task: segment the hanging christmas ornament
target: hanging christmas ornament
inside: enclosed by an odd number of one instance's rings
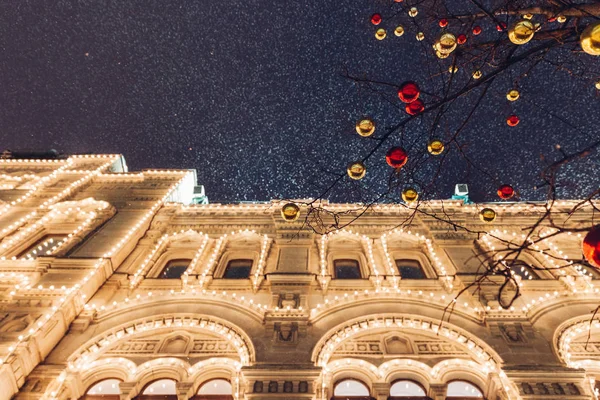
[[[535,26],[531,21],[524,19],[515,22],[509,29],[508,34],[509,40],[513,43],[518,45],[522,45],[528,42],[533,38],[535,31]]]
[[[358,161],[349,164],[347,168],[347,172],[350,178],[355,180],[359,180],[363,178],[365,176],[366,172],[366,167],[362,162]]]
[[[549,22],[555,22],[557,18],[555,17],[551,17],[546,20]]]
[[[502,185],[498,188],[497,193],[500,198],[504,200],[507,200],[513,197],[515,193],[513,187],[510,185],[505,184],[503,185]]]
[[[400,168],[405,165],[408,159],[408,155],[404,149],[400,147],[391,147],[386,154],[386,161],[391,167],[396,168]]]
[[[450,54],[448,54],[440,53],[436,48],[435,52],[436,56],[441,59],[443,59],[448,58]],[[434,47],[435,49],[435,46]]]
[[[519,91],[515,89],[512,89],[508,91],[506,96],[508,101],[515,101],[519,99],[520,95]]]
[[[482,32],[482,28],[480,26],[477,26],[473,27],[472,31],[473,35],[480,35]]]
[[[595,85],[596,89],[600,90],[600,80],[599,80],[595,82]]]
[[[454,65],[455,66],[450,66],[448,70],[451,74],[458,72],[459,69],[458,66]]]
[[[457,46],[457,42],[456,38],[453,34],[449,33],[443,33],[439,39],[435,42],[434,47],[439,53],[447,55],[451,54],[455,50]]]
[[[433,139],[428,142],[427,149],[430,154],[436,156],[441,154],[444,150],[444,144],[441,140],[437,139]]]
[[[424,111],[425,106],[423,102],[419,99],[407,104],[405,107],[405,111],[410,115],[417,115]]]
[[[281,215],[284,220],[288,222],[292,222],[298,219],[300,214],[300,210],[299,206],[293,203],[286,203],[281,209]]]
[[[403,189],[401,196],[404,202],[409,203],[416,202],[419,196],[418,193],[414,188],[410,187]]]
[[[600,225],[596,225],[590,229],[586,235],[583,240],[582,246],[583,254],[586,260],[593,266],[600,269]]]
[[[565,23],[567,19],[566,16],[560,15],[555,19],[560,23]]]
[[[371,16],[371,23],[374,25],[378,25],[382,22],[382,18],[380,14],[376,13]]]
[[[493,209],[489,208],[483,208],[479,213],[480,219],[484,222],[488,223],[493,222],[496,218],[496,213]]]
[[[520,120],[518,116],[514,115],[512,115],[508,117],[506,121],[509,126],[513,127],[519,124]]]
[[[398,96],[401,101],[405,103],[409,103],[413,102],[419,98],[420,93],[420,89],[418,85],[414,82],[410,81],[405,81],[407,82],[402,83],[398,91]]]
[[[404,0],[393,0],[397,3],[400,3]]]
[[[381,28],[380,28],[376,30],[375,36],[377,40],[381,40],[385,39],[385,38],[387,34],[385,29]]]
[[[375,129],[375,125],[373,121],[370,119],[366,118],[357,122],[355,127],[357,132],[360,136],[367,137],[371,136],[374,133]]]
[[[523,16],[524,19],[531,20],[533,18],[533,14],[529,13],[525,14]]]
[[[499,22],[501,23],[497,24],[496,28],[498,32],[502,32],[506,30],[507,26],[508,25],[504,22]]]
[[[416,40],[420,41],[424,40],[425,37],[423,32],[418,32],[416,36]]]
[[[466,35],[462,34],[460,34],[457,38],[457,43],[461,45],[465,43],[466,43],[467,39]]]
[[[445,28],[448,24],[448,20],[444,18],[439,21],[439,25],[441,28]]]
[[[415,17],[418,15],[418,9],[416,7],[412,7],[409,11],[408,14],[409,16],[414,18]]]
[[[479,80],[482,76],[482,72],[479,70],[477,70],[473,72],[472,77],[477,80],[478,78]]]
[[[585,53],[596,56],[600,55],[600,21],[597,21],[590,24],[583,32],[580,37],[580,43],[583,50]]]
[[[397,26],[394,31],[394,34],[399,37],[403,35],[405,31],[403,27],[401,26]]]

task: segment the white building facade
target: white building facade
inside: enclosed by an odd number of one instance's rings
[[[551,235],[542,227],[535,232],[542,238],[510,264],[521,295],[505,309],[517,287],[499,291],[502,276],[481,277],[492,259],[502,257],[502,249],[529,238],[522,235],[545,211],[547,206],[521,203],[485,205],[497,211],[496,221],[484,224],[479,217],[480,206],[451,200],[422,203],[425,213],[415,213],[410,226],[400,226],[415,211],[403,205],[378,205],[344,229],[321,236],[303,225],[303,217],[291,223],[281,219],[279,202],[251,204],[194,204],[195,171],[185,170],[151,170],[129,173],[120,155],[89,155],[50,159],[2,159],[0,167],[0,399],[172,400],[279,399],[301,400],[348,399],[595,399],[595,380],[600,377],[600,325],[591,314],[600,303],[596,271],[568,260],[581,258],[581,233]],[[592,207],[565,215],[577,202],[558,202],[553,209],[563,225],[577,228],[591,221]],[[355,209],[357,205],[322,204],[333,213]],[[468,229],[454,229],[439,216],[444,215]]]

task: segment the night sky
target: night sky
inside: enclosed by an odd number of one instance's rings
[[[285,0],[101,1],[12,0],[0,2],[0,149],[55,149],[64,153],[123,153],[131,170],[147,168],[195,168],[211,202],[224,202],[315,197],[353,160],[362,158],[377,142],[357,136],[353,124],[364,114],[376,119],[379,134],[405,117],[393,89],[383,87],[377,94],[342,76],[344,71],[388,82],[417,81],[426,90],[435,83],[423,52],[412,31],[397,39],[390,31],[384,41],[375,41],[369,15],[388,10],[388,2],[363,0]],[[497,79],[461,137],[466,155],[490,175],[474,170],[451,148],[438,175],[438,160],[406,166],[422,179],[437,177],[429,196],[449,199],[454,183],[467,182],[475,199],[490,199],[499,183],[511,183],[519,192],[521,200],[543,199],[546,193],[539,186],[539,172],[547,162],[558,158],[557,143],[568,153],[584,147],[600,137],[600,99],[593,81],[600,79],[600,63],[595,59],[591,65],[596,76],[573,77],[548,63],[542,63],[519,83],[523,99],[509,106],[504,96],[511,83],[511,75]],[[383,158],[387,144],[368,161],[368,177],[357,183],[345,178],[329,197],[337,201],[366,200],[386,186],[389,170]],[[562,169],[559,194],[567,198],[583,196],[599,186],[600,157],[597,152]],[[409,150],[426,144],[430,120],[417,118],[389,144],[401,144]],[[458,100],[452,113],[459,122],[473,96]],[[505,125],[506,115],[514,111],[522,118],[514,129]],[[449,135],[452,123],[439,129]]]

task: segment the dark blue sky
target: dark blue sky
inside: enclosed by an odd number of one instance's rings
[[[408,79],[420,82],[425,89],[433,84],[420,46],[410,31],[400,39],[390,35],[383,42],[375,41],[369,18],[374,11],[387,11],[387,1],[283,0],[103,1],[19,0],[0,3],[0,149],[56,149],[65,153],[123,153],[131,169],[154,168],[195,168],[212,201],[263,200],[278,197],[315,197],[335,172],[344,171],[346,163],[365,154],[376,142],[356,136],[353,126],[358,117],[371,114],[377,121],[379,132],[402,118],[393,90],[384,90],[381,96],[365,90],[342,76],[344,70],[398,83]],[[457,153],[449,153],[435,195],[449,198],[453,184],[468,181],[476,198],[489,198],[499,181],[514,184],[524,200],[540,198],[540,192],[534,190],[542,164],[540,153],[548,159],[558,156],[553,145],[574,151],[600,136],[600,101],[592,81],[600,76],[575,79],[549,65],[542,65],[521,83],[522,100],[510,107],[502,97],[511,84],[510,77],[499,78],[464,134],[465,150],[475,163],[489,169],[495,180],[474,172]],[[560,193],[567,197],[582,196],[598,184],[599,155],[595,154],[567,167],[568,187]],[[386,185],[389,170],[383,161],[383,148],[370,162],[367,177],[362,183],[344,182],[333,197],[339,201],[354,199],[359,184],[377,191]],[[427,137],[428,120],[415,120],[393,144],[422,147]],[[505,125],[506,114],[515,111],[523,120],[513,129]],[[418,165],[420,176],[431,177],[437,166],[435,162]],[[468,96],[455,104],[457,120],[474,99]]]

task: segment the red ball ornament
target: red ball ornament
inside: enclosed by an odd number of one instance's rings
[[[514,115],[512,115],[508,117],[506,121],[509,126],[513,127],[519,124],[520,120],[518,116]]]
[[[505,31],[507,27],[507,24],[504,22],[500,22],[496,27],[497,31],[500,32]]]
[[[393,0],[397,3],[400,3],[404,0]]]
[[[462,45],[462,44],[466,43],[467,39],[466,35],[462,34],[460,34],[457,38],[457,43]]]
[[[591,265],[595,267],[600,268],[600,225],[595,225],[597,226],[592,227],[585,237],[582,246],[583,254],[585,258]]]
[[[513,187],[505,184],[506,185],[502,185],[498,188],[497,193],[500,198],[504,200],[507,200],[513,197],[515,193]]]
[[[418,99],[420,94],[420,90],[416,82],[408,81],[403,83],[398,91],[398,96],[401,101],[405,103],[409,103],[413,102]]]
[[[407,104],[405,108],[406,112],[411,115],[417,115],[421,113],[424,109],[425,107],[423,102],[419,99]]]
[[[555,22],[557,18],[555,17],[551,17],[546,21],[551,22]]]
[[[378,25],[381,23],[382,19],[381,15],[377,13],[376,13],[371,16],[371,23],[374,25]]]
[[[448,20],[444,18],[439,21],[439,26],[442,28],[446,27],[448,24]]]
[[[391,147],[386,154],[386,161],[391,167],[396,168],[400,168],[404,166],[408,160],[408,156],[406,152],[403,148],[399,147]]]
[[[479,26],[475,26],[472,31],[473,35],[477,35],[481,34],[482,30],[483,29]]]

